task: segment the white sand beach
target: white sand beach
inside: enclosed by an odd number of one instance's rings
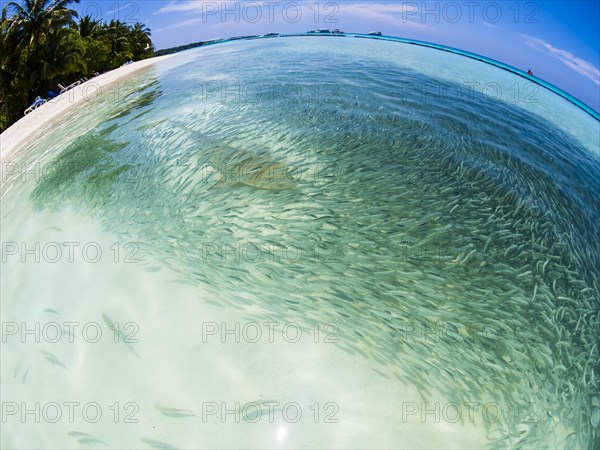
[[[69,109],[86,100],[91,93],[96,93],[101,88],[107,87],[123,79],[144,68],[151,66],[157,62],[170,57],[171,54],[159,57],[146,59],[126,65],[95,77],[79,85],[46,103],[20,119],[0,134],[0,160],[4,163],[9,161],[17,150],[23,146],[38,130],[50,121],[62,115]]]

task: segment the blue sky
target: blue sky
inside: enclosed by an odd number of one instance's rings
[[[350,0],[335,1],[307,0],[275,0],[243,1],[227,0],[165,1],[161,0],[123,1],[82,1],[77,10],[108,20],[115,18],[129,22],[141,21],[151,28],[153,41],[158,49],[222,37],[273,32],[301,32],[316,28],[338,28],[344,31],[356,32],[381,31],[383,34],[418,39],[447,45],[487,56],[525,70],[531,68],[535,75],[563,89],[600,112],[600,4],[599,0],[571,1],[427,1]]]

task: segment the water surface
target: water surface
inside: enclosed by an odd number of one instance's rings
[[[22,405],[62,404],[63,418],[7,416],[1,444],[8,448],[169,448],[312,448],[497,448],[514,447],[591,448],[598,438],[600,207],[598,121],[561,97],[498,68],[446,52],[383,40],[296,38],[228,43],[186,52],[158,64],[69,113],[19,154],[5,172],[2,187],[2,317],[19,326],[19,333],[2,335],[2,401]],[[104,413],[96,423],[80,412],[69,422],[64,402],[97,403]],[[65,334],[56,343],[41,331],[39,342],[20,330],[37,324],[49,333],[48,323],[58,323]],[[104,334],[95,344],[81,330],[89,323]],[[303,415],[294,422],[291,410],[281,411],[291,404],[299,405]],[[79,323],[69,340],[67,322]],[[257,403],[256,418],[243,406]],[[269,420],[268,401],[277,403]],[[277,327],[271,340],[268,326]]]

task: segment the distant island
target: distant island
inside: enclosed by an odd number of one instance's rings
[[[158,50],[154,52],[154,56],[158,57],[183,51],[203,46],[210,45],[227,41],[231,41],[244,39],[248,39],[260,37],[272,37],[279,36],[279,33],[269,33],[262,36],[258,35],[240,36],[233,37],[227,38],[222,38],[214,39],[206,41],[200,41],[180,46],[164,49]]]
[[[161,56],[175,53],[199,47],[219,43],[221,42],[262,37],[276,37],[282,35],[279,33],[272,32],[264,35],[259,35],[239,36],[227,38],[222,38],[205,41],[201,41],[180,46],[155,51],[154,56]],[[337,29],[318,29],[309,31],[305,34],[329,34],[340,35],[345,33]],[[381,36],[381,32],[370,32],[367,34]]]
[[[204,41],[200,41],[184,45],[155,51],[154,54],[155,57],[167,55],[199,47],[221,42],[232,39],[213,39],[215,40]]]

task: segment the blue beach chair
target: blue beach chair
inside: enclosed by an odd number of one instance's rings
[[[42,99],[42,98],[38,96],[29,108],[28,108],[24,111],[24,115],[26,115],[36,109],[40,106],[46,103],[47,101],[46,99]]]

